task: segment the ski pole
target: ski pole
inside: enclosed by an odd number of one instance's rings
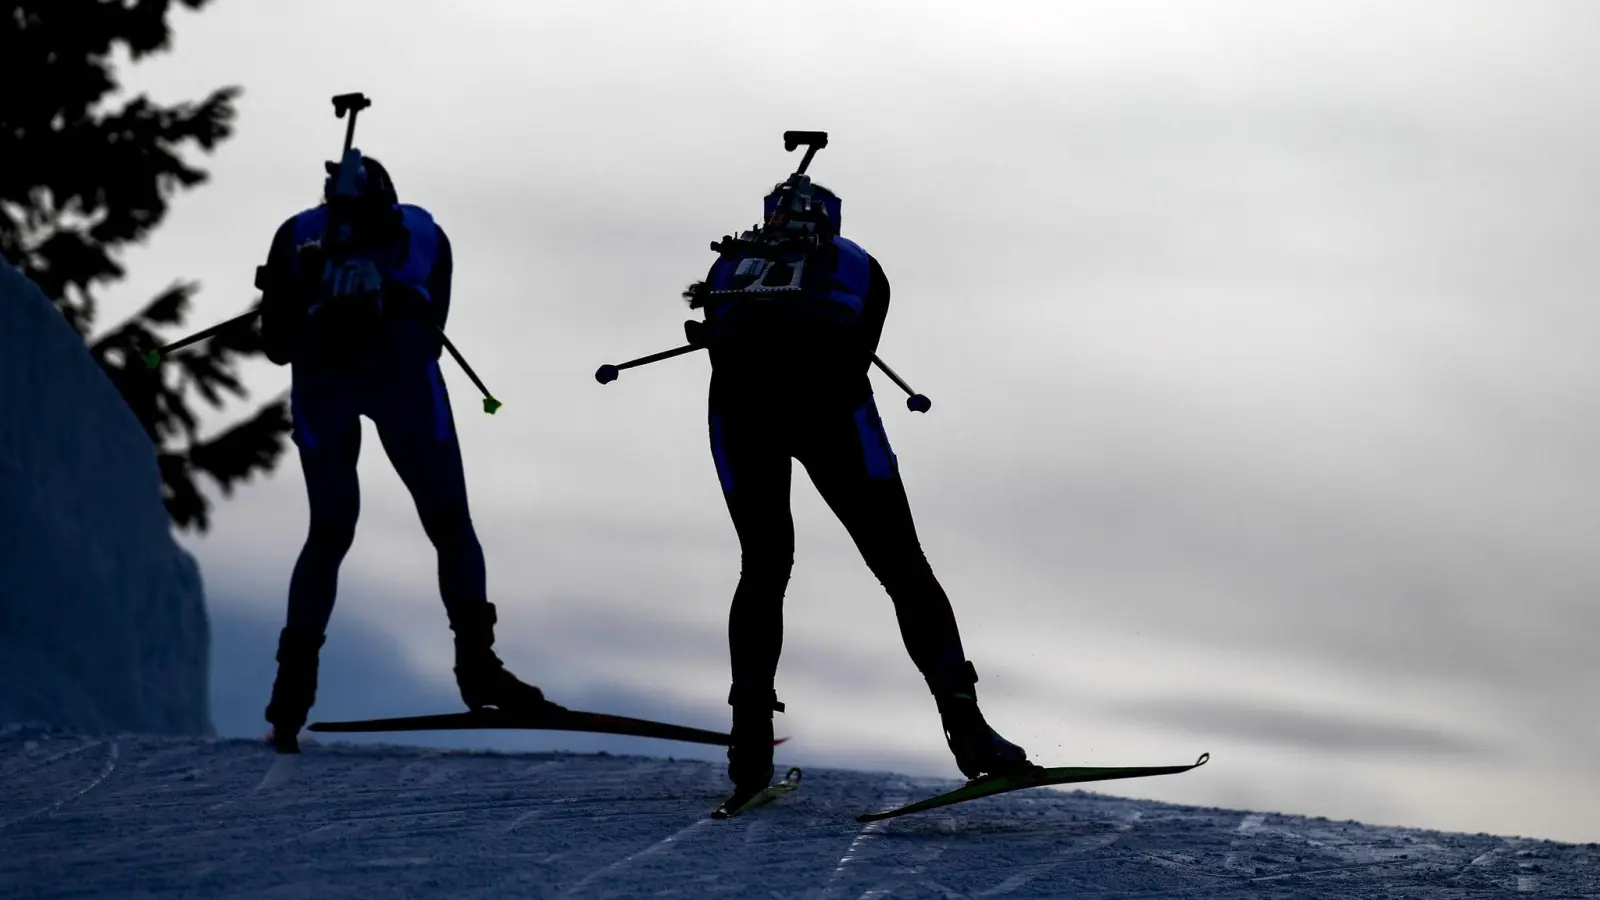
[[[503,404],[495,399],[467,362],[440,327],[434,323],[434,328],[440,336],[444,346],[484,396],[483,406],[485,413],[493,415]]]
[[[931,400],[924,395],[918,394],[874,353],[871,360],[900,387],[909,395],[907,402],[908,409],[915,412],[926,413],[931,407]]]
[[[684,346],[643,357],[625,363],[614,365],[608,364],[600,367],[597,371],[595,377],[600,384],[606,384],[616,380],[619,376],[620,370],[648,364],[688,353],[706,347],[708,342],[705,336],[706,324],[695,320],[688,320],[683,323],[685,336],[688,343]]]
[[[621,370],[644,365],[685,354],[703,348],[702,344],[692,343],[684,346],[643,357],[620,364],[611,364],[603,365],[595,372],[595,378],[601,384],[606,384],[617,380]],[[917,393],[874,353],[871,360],[877,365],[900,387],[909,395],[907,403],[908,409],[915,412],[925,413],[931,409],[931,400],[924,395]]]
[[[260,314],[259,307],[155,350],[140,355],[148,369],[156,369],[160,364],[164,356],[222,332],[247,323]]]
[[[610,364],[602,365],[595,374],[596,380],[601,384],[606,384],[616,380],[621,370],[644,365],[703,349],[701,345],[693,344],[688,344],[677,348],[643,357],[620,364],[614,365]]]

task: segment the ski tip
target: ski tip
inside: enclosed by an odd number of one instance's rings
[[[1203,752],[1194,765],[1194,767],[1198,767],[1207,763],[1210,758],[1209,752]]]
[[[779,738],[776,738],[773,743],[774,746],[782,745],[783,744],[790,740],[790,737],[787,736]]]

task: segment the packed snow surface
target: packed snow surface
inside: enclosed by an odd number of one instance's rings
[[[327,898],[708,897],[811,898],[1361,898],[1600,898],[1600,847],[1478,835],[1449,834],[1129,800],[1083,791],[1033,789],[864,826],[853,816],[954,787],[956,782],[837,770],[809,770],[798,793],[728,822],[707,816],[726,793],[722,768],[709,762],[606,755],[455,752],[370,744],[319,744],[285,758],[252,741],[138,736],[104,737],[10,725],[0,734],[0,895],[8,898],[287,897]],[[642,740],[649,752],[670,752],[670,745]]]
[[[209,632],[199,572],[193,558],[175,543],[163,504],[154,447],[139,422],[77,334],[40,290],[9,263],[0,259],[0,574],[0,721],[34,721],[90,730],[122,730],[170,734],[210,734],[208,670]]]

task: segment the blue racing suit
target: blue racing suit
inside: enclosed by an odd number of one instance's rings
[[[844,525],[893,602],[905,646],[918,670],[931,679],[966,663],[952,606],[920,546],[896,459],[876,407],[867,373],[887,316],[890,288],[879,262],[858,245],[840,236],[838,198],[828,197],[829,232],[806,260],[798,295],[720,298],[709,294],[704,304],[712,369],[709,402],[709,439],[718,477],[742,550],[742,569],[729,617],[733,705],[775,703],[773,684],[781,650],[783,597],[792,571],[795,540],[789,494],[793,459],[801,462],[822,497]],[[728,253],[714,262],[703,286],[709,291],[737,289],[740,275],[750,271],[742,254]]]
[[[411,494],[425,530],[437,551],[439,588],[453,627],[465,617],[486,615],[485,560],[470,517],[460,449],[438,359],[450,301],[452,254],[447,236],[424,209],[397,204],[399,229],[356,249],[355,256],[373,262],[382,276],[383,315],[354,328],[347,322],[324,327],[318,322],[329,304],[314,243],[327,223],[326,205],[304,211],[285,222],[273,238],[265,275],[261,332],[273,362],[292,365],[294,436],[305,476],[311,523],[289,585],[288,631],[321,637],[332,614],[339,566],[352,544],[359,511],[357,467],[364,415],[374,423],[385,452]]]

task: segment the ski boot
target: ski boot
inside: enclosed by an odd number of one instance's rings
[[[730,690],[729,703],[732,708],[731,742],[727,753],[729,779],[734,783],[734,792],[718,810],[734,811],[743,806],[749,799],[769,786],[775,773],[773,713],[783,711],[784,707],[772,689],[748,690],[735,686]]]
[[[266,740],[280,753],[299,753],[298,735],[315,700],[319,662],[319,652],[325,641],[325,636],[285,627],[281,632],[276,658],[278,667],[265,717],[272,727]]]
[[[1004,739],[987,724],[978,706],[975,691],[977,675],[970,661],[926,679],[935,698],[941,718],[947,743],[962,774],[970,780],[989,775],[1008,774],[1039,768],[1028,760],[1022,748]]]
[[[467,614],[453,617],[451,626],[455,633],[455,674],[461,697],[470,710],[476,712],[491,706],[505,712],[534,715],[549,714],[564,711],[563,707],[547,701],[539,687],[524,683],[508,670],[492,649],[494,641],[493,628],[497,621],[497,613],[493,604],[485,602]]]

